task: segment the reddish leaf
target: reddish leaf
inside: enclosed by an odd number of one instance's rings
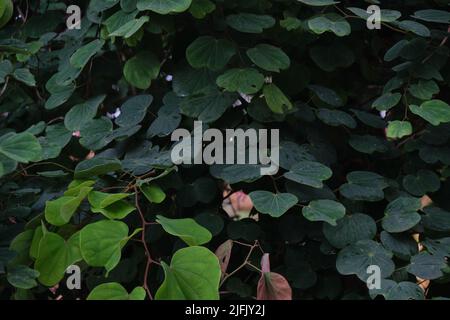
[[[233,242],[232,240],[228,240],[219,246],[215,252],[216,256],[218,257],[222,273],[222,277],[225,274],[228,266],[231,254],[231,251],[233,246]]]
[[[292,300],[292,290],[287,281],[283,276],[277,273],[273,272],[266,272],[261,275],[258,283],[257,290],[257,300]]]

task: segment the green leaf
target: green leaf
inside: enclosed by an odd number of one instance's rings
[[[403,96],[399,93],[393,93],[389,92],[384,94],[378,98],[372,103],[372,107],[375,108],[380,111],[385,111],[389,110],[395,106],[399,103],[402,97]]]
[[[197,119],[207,123],[215,121],[220,118],[227,108],[231,106],[237,100],[237,95],[233,93],[223,93],[214,88],[208,88],[203,91],[191,96],[185,98],[181,101],[180,106],[181,113],[189,117]]]
[[[106,96],[102,95],[91,99],[83,103],[76,105],[70,109],[70,111],[66,113],[64,120],[64,124],[67,129],[71,131],[75,131],[79,130],[93,119],[97,113],[98,107],[102,103]]]
[[[252,191],[249,195],[257,211],[271,216],[276,218],[281,216],[294,206],[298,201],[297,197],[292,194],[288,193],[277,193],[275,194],[268,191]]]
[[[322,188],[323,186],[322,181],[327,180],[332,176],[332,170],[318,162],[308,161],[302,161],[293,165],[290,169],[290,171],[285,173],[284,175],[287,179],[306,185],[316,188]]]
[[[358,213],[350,215],[346,215],[341,219],[338,220],[335,226],[327,223],[323,224],[323,232],[326,238],[330,243],[332,245],[337,248],[343,248],[360,240],[371,240],[376,236],[377,229],[375,221],[369,215]]]
[[[86,225],[80,232],[80,245],[81,255],[88,265],[96,267],[104,267],[108,272],[115,268],[121,259],[121,251],[132,235],[128,236],[129,229],[125,223],[119,221],[109,220],[104,220]]]
[[[27,132],[17,133],[12,133],[6,134],[0,137],[0,153],[18,162],[26,163],[39,160],[42,154],[42,148],[35,136]]]
[[[137,9],[141,11],[150,10],[156,12],[156,13],[165,15],[171,13],[178,13],[183,12],[187,10],[191,4],[192,0],[137,0]]]
[[[190,218],[180,219],[172,219],[159,215],[157,215],[156,221],[161,225],[166,232],[177,237],[181,238],[184,242],[190,246],[195,246],[204,244],[209,242],[213,238],[209,230],[200,225],[194,220]]]
[[[432,206],[423,208],[425,215],[422,216],[422,221],[425,228],[436,231],[441,232],[450,232],[450,212],[444,210],[437,207],[430,207]]]
[[[124,193],[119,193],[113,194],[105,193],[97,191],[91,191],[88,196],[88,200],[91,206],[91,211],[95,213],[100,213],[104,215],[110,219],[122,219],[135,210],[135,207],[122,199],[124,199],[131,195],[130,194]]]
[[[415,196],[422,196],[430,192],[437,192],[440,188],[440,180],[438,175],[433,172],[429,170],[419,170],[416,175],[407,175],[403,177],[403,187],[411,194]]]
[[[411,123],[408,121],[401,121],[395,120],[397,121],[390,121],[387,128],[386,134],[388,138],[397,139],[403,138],[403,137],[411,135],[413,130]]]
[[[99,52],[105,43],[105,41],[101,39],[96,39],[85,45],[80,48],[74,52],[70,58],[70,64],[74,67],[80,69],[84,68],[84,67],[93,56],[98,52]]]
[[[137,287],[129,294],[123,286],[118,283],[114,282],[110,282],[108,283],[104,283],[97,286],[90,292],[86,300],[144,300],[146,296],[145,288],[141,287]]]
[[[447,267],[446,261],[444,257],[439,255],[432,255],[428,253],[422,252],[412,257],[410,263],[407,268],[408,272],[422,279],[432,280],[440,278],[444,275],[442,269]]]
[[[400,18],[401,16],[401,12],[394,10],[383,9],[381,10],[380,11],[380,21],[383,22],[393,22]],[[356,15],[366,20],[373,14],[369,13],[364,9],[357,8],[353,7],[349,7],[348,10],[352,12]]]
[[[284,70],[289,68],[290,64],[290,58],[285,54],[283,50],[274,46],[266,44],[259,44],[253,48],[247,50],[247,55],[254,64],[264,70],[274,72],[280,72],[280,70]]]
[[[310,221],[323,221],[333,226],[337,226],[337,221],[345,216],[346,208],[340,203],[332,200],[328,200],[315,200],[310,202],[308,206],[305,206],[302,210],[303,216]]]
[[[311,6],[326,6],[335,4],[339,3],[339,1],[327,0],[296,0],[304,4]]]
[[[39,276],[39,272],[24,265],[19,265],[14,267],[10,270],[8,270],[7,277],[8,282],[16,288],[24,289],[28,290],[38,285],[35,279]]]
[[[450,24],[450,12],[441,10],[431,9],[424,9],[426,10],[422,10],[416,11],[412,17],[416,19],[425,21],[430,22],[449,24]]]
[[[140,189],[144,195],[150,202],[150,203],[154,203],[158,204],[163,202],[165,200],[166,196],[164,192],[157,184],[153,183],[148,183],[150,184],[145,184],[141,186],[140,185]]]
[[[109,34],[110,37],[115,36],[122,37],[126,39],[129,38],[135,34],[145,23],[149,21],[149,17],[147,16],[143,16],[141,17],[127,22]]]
[[[399,28],[403,29],[403,30],[411,32],[419,36],[426,37],[430,37],[431,33],[430,29],[429,29],[424,25],[415,21],[408,20],[404,20],[397,23],[396,24]]]
[[[92,189],[92,187],[84,187],[80,189],[78,194],[73,196],[64,196],[54,200],[46,202],[45,211],[45,217],[48,222],[56,226],[61,226],[68,223],[79,206],[84,199],[87,195]]]
[[[252,68],[248,68],[244,69],[229,69],[223,74],[217,78],[216,82],[218,86],[223,88],[227,91],[234,92],[238,92],[248,94],[254,94],[259,91],[262,87],[265,80],[263,75],[256,70]]]
[[[53,286],[59,282],[64,276],[67,267],[81,260],[81,256],[79,246],[79,233],[75,233],[66,241],[60,236],[58,234],[46,231],[43,235],[39,243],[38,257],[37,258],[34,267],[40,274],[38,279],[40,283],[46,286]]]
[[[418,83],[414,84],[411,85],[408,91],[415,97],[422,100],[431,100],[433,96],[433,95],[438,94],[440,90],[438,85],[437,85],[435,81],[431,80],[424,80],[420,79]]]
[[[271,83],[272,84],[266,84],[263,88],[263,92],[266,102],[268,106],[274,113],[281,114],[285,113],[285,111],[293,108],[293,106],[289,99],[285,95],[275,84]]]
[[[318,16],[313,18],[309,19],[307,23],[309,28],[316,34],[322,34],[326,32],[333,32],[336,36],[341,37],[349,35],[351,33],[351,29],[350,25],[346,20],[346,19],[339,15],[334,13],[330,13]]]
[[[358,278],[364,281],[371,275],[367,272],[367,268],[372,265],[377,265],[380,269],[382,278],[389,277],[394,272],[395,266],[392,260],[392,253],[383,248],[381,244],[371,240],[361,240],[351,245],[346,247],[339,252],[336,262],[336,267],[339,273],[343,275],[350,275],[354,274],[358,276]]]
[[[96,191],[93,191],[88,194],[88,200],[92,207],[99,208],[105,208],[123,199],[124,199],[131,195],[127,193],[117,193],[113,194]]]
[[[421,204],[420,199],[416,198],[408,197],[400,197],[389,203],[385,210],[385,214],[382,220],[382,226],[385,231],[392,233],[396,233],[403,232],[412,228],[420,222],[421,216],[416,212],[421,208]]]
[[[359,201],[378,201],[384,199],[384,194],[383,189],[387,188],[388,186],[385,178],[373,172],[365,171],[353,171],[347,175],[347,183],[340,186],[340,191],[341,195],[349,199]]]
[[[264,29],[270,28],[274,26],[275,22],[274,18],[268,15],[259,15],[247,13],[241,13],[237,14],[233,14],[226,17],[226,21],[229,26],[238,31],[246,33],[262,33]]]
[[[219,262],[217,257],[207,249],[203,247],[194,247],[179,249],[173,256],[170,266],[163,262],[161,263],[163,267],[166,278],[156,293],[155,298],[158,300],[219,300],[219,294],[218,290],[221,273]]]
[[[417,115],[421,117],[433,125],[437,126],[442,123],[450,122],[450,107],[445,101],[435,99],[422,103],[420,107],[415,105],[410,105],[409,107],[412,112]]]
[[[334,91],[328,88],[316,85],[311,85],[307,87],[322,101],[331,106],[338,107],[342,106],[344,103],[340,96]]]
[[[368,135],[351,135],[348,142],[352,148],[362,153],[371,154],[377,152],[382,153],[388,151],[388,146],[387,141],[376,136]]]
[[[236,54],[236,50],[234,46],[230,41],[223,39],[216,39],[210,36],[201,36],[189,45],[186,50],[186,56],[187,60],[192,67],[197,68],[205,67],[211,70],[216,71],[223,69],[232,57]]]
[[[33,86],[32,87],[36,86],[36,81],[34,76],[30,71],[29,69],[25,68],[19,68],[14,71],[12,75],[16,80],[21,82],[29,86]]]
[[[0,14],[0,29],[7,24],[12,17],[14,13],[14,6],[12,1],[10,0],[5,0],[7,1],[2,1],[1,6],[2,4],[3,11],[2,9],[2,14]]]
[[[373,289],[369,290],[370,295],[374,297],[378,295],[382,295],[386,300],[425,300],[423,289],[418,285],[414,283],[405,281],[397,283],[394,281],[386,279],[381,279],[380,289]]]
[[[190,13],[197,19],[202,19],[212,12],[216,9],[216,5],[212,2],[209,0],[192,0],[192,3],[189,9]]]
[[[309,49],[309,54],[312,60],[323,70],[327,72],[332,72],[339,68],[346,68],[352,65],[355,61],[355,56],[352,50],[344,44],[339,41],[335,41],[325,45],[317,45]]]
[[[107,173],[116,171],[121,169],[121,164],[119,160],[99,157],[94,157],[94,158],[82,161],[76,166],[75,171],[75,175],[74,175],[76,179],[90,178],[94,176],[98,176],[103,175]]]
[[[403,233],[391,234],[383,230],[380,235],[380,239],[382,243],[385,248],[391,251],[399,258],[403,260],[409,261],[410,257],[418,253],[418,247],[417,243],[414,238],[407,234]]]
[[[317,117],[325,123],[332,126],[339,126],[343,125],[349,128],[356,128],[357,124],[353,117],[347,113],[343,111],[337,110],[333,110],[324,108],[320,108],[316,113]]]
[[[146,89],[150,87],[151,81],[157,78],[159,74],[160,70],[160,63],[157,58],[152,52],[148,51],[141,51],[133,57],[126,62],[123,71],[126,80],[133,86],[140,89]]]
[[[144,119],[147,113],[147,110],[153,101],[153,97],[150,95],[137,95],[127,100],[121,107],[121,112],[120,116],[116,120],[116,124],[122,127],[126,127],[128,128],[138,124]]]

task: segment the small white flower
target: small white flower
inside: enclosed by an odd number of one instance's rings
[[[387,111],[380,111],[380,113],[379,113],[381,118],[385,119],[384,118],[386,117],[387,113]]]
[[[232,106],[235,107],[242,105],[242,103],[238,98],[233,104]]]
[[[253,98],[253,95],[248,95],[243,93],[239,93],[242,98],[248,103],[250,103]]]
[[[173,76],[171,75],[167,75],[165,78],[165,79],[167,82],[171,82],[173,80]]]
[[[121,113],[121,112],[120,108],[116,108],[115,112],[113,113],[111,113],[107,112],[106,115],[109,119],[115,119],[119,117]]]

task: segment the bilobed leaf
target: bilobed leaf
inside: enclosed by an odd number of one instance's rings
[[[150,87],[152,80],[156,79],[159,74],[160,68],[160,63],[157,58],[152,52],[148,51],[141,51],[133,57],[126,62],[123,71],[125,78],[131,85],[140,89],[146,89]]]
[[[0,153],[9,158],[22,163],[27,163],[33,161],[37,161],[41,156],[42,152],[42,148],[35,136],[27,132],[23,132],[18,134],[14,133],[6,134],[0,137]]]
[[[275,194],[268,191],[252,191],[249,195],[257,211],[271,216],[276,218],[281,216],[297,203],[298,201],[297,197],[292,194],[288,193],[277,193]]]
[[[265,44],[260,44],[246,51],[247,55],[254,64],[264,70],[274,72],[279,72],[290,67],[290,58],[285,54],[283,50],[277,47],[271,45]]]
[[[333,32],[337,36],[341,37],[349,35],[351,33],[351,29],[350,25],[346,20],[346,19],[339,15],[334,13],[330,13],[328,14],[320,15],[313,18],[309,19],[307,23],[309,28],[316,34],[322,34],[326,32]]]
[[[144,300],[146,296],[145,289],[141,287],[137,287],[129,294],[124,287],[118,283],[114,282],[104,283],[97,286],[91,291],[86,299],[89,300]]]
[[[121,112],[120,116],[116,120],[116,124],[120,126],[129,128],[140,123],[146,115],[148,107],[150,106],[153,101],[153,97],[150,95],[137,95],[127,100],[121,107]]]
[[[401,13],[400,12],[395,10],[381,9],[380,12],[380,21],[383,22],[391,22],[395,21],[401,17]],[[367,10],[354,7],[349,7],[348,10],[352,12],[356,15],[366,20],[373,14],[369,12],[367,12]]]
[[[141,11],[148,10],[153,11],[157,13],[165,15],[171,13],[177,13],[182,12],[187,10],[191,4],[191,0],[137,0],[137,9]]]
[[[35,262],[34,267],[40,274],[38,278],[39,282],[46,286],[53,286],[59,282],[64,276],[67,267],[81,260],[82,258],[80,253],[79,240],[80,233],[75,233],[66,241],[58,234],[46,231],[43,235],[39,242],[38,256]]]
[[[424,226],[428,229],[433,230],[440,232],[450,232],[450,212],[449,212],[437,207],[430,206],[423,209],[425,215],[422,216],[422,222]]]
[[[180,238],[186,243],[190,246],[195,246],[204,244],[210,241],[212,237],[211,233],[207,229],[200,225],[194,220],[190,218],[178,219],[172,219],[159,215],[157,215],[156,221],[162,226],[165,231],[172,235],[176,236]]]
[[[284,175],[287,179],[306,185],[317,188],[322,188],[323,186],[322,181],[329,179],[332,175],[332,170],[318,162],[307,161],[303,161],[295,164],[290,168],[290,171],[285,173]]]
[[[405,281],[397,283],[394,281],[387,279],[381,279],[380,289],[371,289],[369,292],[371,296],[381,295],[387,300],[425,300],[423,289],[418,285],[414,283]]]
[[[440,181],[439,176],[432,171],[428,170],[419,170],[416,175],[408,175],[404,176],[403,181],[403,185],[406,190],[411,194],[415,196],[422,196],[430,192],[435,192],[439,190],[440,186]]]
[[[378,98],[372,103],[372,107],[375,108],[380,111],[385,111],[390,109],[397,105],[400,101],[402,96],[400,93],[391,93],[389,92],[384,94]]]
[[[34,86],[36,85],[36,81],[34,76],[30,71],[29,69],[25,68],[17,68],[12,74],[12,75],[16,80],[21,82],[29,86],[35,87]]]
[[[353,171],[347,175],[347,183],[340,186],[340,193],[345,197],[352,200],[367,201],[378,201],[384,199],[384,194],[383,189],[389,186],[388,185],[385,178],[373,172],[367,171]]]
[[[30,289],[38,285],[35,279],[39,276],[39,272],[24,265],[18,265],[9,270],[7,274],[7,279],[10,284],[17,288],[24,289]]]
[[[414,84],[411,85],[408,91],[415,97],[422,100],[431,100],[433,96],[433,95],[438,94],[440,90],[438,85],[437,85],[435,81],[431,80],[424,80],[420,79],[418,83]]]
[[[100,104],[102,103],[106,96],[102,95],[91,99],[83,103],[73,106],[70,111],[66,113],[64,120],[64,124],[67,129],[71,131],[81,130],[80,129],[94,118],[97,113],[97,110]]]
[[[357,126],[356,122],[353,118],[352,116],[345,112],[344,111],[322,108],[317,111],[317,117],[325,123],[332,126],[339,126],[343,125],[349,128],[354,128]]]
[[[275,19],[268,15],[259,15],[247,13],[240,13],[238,14],[233,14],[226,17],[226,21],[229,26],[238,31],[246,33],[261,33],[264,29],[271,28],[275,23]]]
[[[338,248],[343,248],[350,244],[356,243],[360,240],[371,240],[376,236],[377,229],[375,221],[369,215],[358,213],[347,215],[337,221],[336,226],[326,223],[323,226],[323,232],[326,238],[330,243],[332,245]]]
[[[410,263],[407,268],[408,272],[422,279],[433,280],[441,277],[444,275],[442,271],[447,265],[444,257],[440,255],[432,255],[426,252],[422,252],[412,257]]]
[[[397,120],[395,121],[390,121],[387,128],[386,134],[388,138],[399,139],[412,134],[412,126],[410,122],[408,121],[401,121]]]
[[[149,21],[149,17],[147,16],[143,16],[139,18],[129,21],[115,30],[108,35],[111,36],[117,36],[127,38],[129,38],[135,34],[145,23]]]
[[[420,199],[416,198],[408,197],[400,197],[389,203],[385,210],[385,215],[382,221],[382,225],[384,230],[388,232],[395,233],[402,232],[410,229],[416,225],[421,219],[420,215],[417,212],[421,206]]]
[[[426,10],[422,10],[416,11],[412,17],[416,19],[425,21],[430,22],[449,24],[450,22],[450,12],[441,10],[431,9],[424,9]]]
[[[211,70],[216,71],[223,69],[229,61],[236,53],[236,49],[230,41],[223,39],[216,39],[210,36],[203,36],[198,38],[187,47],[186,52],[186,56],[187,60],[192,67],[197,68],[205,67]]]
[[[121,257],[121,251],[130,237],[128,235],[129,228],[124,222],[109,220],[103,220],[86,225],[80,232],[80,245],[81,255],[88,265],[96,267],[104,267],[108,272],[115,268],[119,262]]]
[[[289,99],[285,95],[276,85],[272,83],[273,84],[266,84],[263,88],[263,93],[267,104],[270,109],[275,113],[280,114],[285,113],[285,111],[293,108],[293,106]]]
[[[308,206],[305,206],[302,210],[303,216],[307,219],[311,221],[323,221],[328,223],[333,226],[337,226],[337,221],[345,216],[346,209],[341,203],[331,200],[322,199],[324,200],[315,200],[310,202]]]
[[[377,152],[382,153],[388,151],[388,145],[386,141],[376,136],[370,135],[351,135],[348,141],[349,145],[354,149],[362,153],[371,154]]]
[[[450,122],[450,106],[445,102],[441,100],[432,100],[424,102],[420,106],[412,105],[409,106],[410,110],[415,114],[421,117],[433,125],[437,126],[442,123]]]
[[[94,56],[103,46],[105,42],[105,41],[101,39],[97,39],[83,46],[73,53],[71,57],[70,58],[70,64],[74,67],[80,69],[84,68],[85,64],[86,65],[90,58]]]
[[[92,178],[93,176],[106,174],[107,173],[116,171],[121,169],[121,164],[119,160],[99,157],[94,157],[94,158],[82,161],[76,166],[75,171],[75,178],[79,179],[86,178]]]
[[[308,88],[322,101],[330,105],[331,106],[338,107],[343,105],[343,101],[339,95],[334,91],[331,89],[322,86],[314,85],[309,85]]]
[[[367,267],[374,265],[378,266],[380,269],[382,278],[389,277],[394,271],[395,265],[391,258],[392,258],[392,253],[383,248],[381,244],[371,240],[361,240],[351,245],[346,247],[339,252],[336,262],[336,267],[339,273],[343,275],[349,275],[354,274],[358,276],[358,278],[365,281],[371,273],[367,273]]]
[[[216,82],[218,86],[223,88],[227,91],[234,92],[239,92],[247,94],[254,94],[260,90],[264,83],[264,76],[255,69],[251,68],[247,68],[245,69],[229,69],[223,74],[217,78]]]
[[[192,0],[192,4],[189,8],[190,13],[196,18],[198,19],[202,19],[206,17],[207,15],[211,13],[216,9],[216,5],[212,2],[209,0]]]
[[[165,277],[164,281],[156,293],[155,298],[158,300],[219,300],[219,283],[221,275],[221,271],[218,259],[214,254],[204,247],[193,246],[193,247],[184,248],[177,251],[173,256],[169,266],[164,262],[161,263],[164,270]]]

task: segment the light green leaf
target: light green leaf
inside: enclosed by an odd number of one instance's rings
[[[110,282],[108,283],[104,283],[97,286],[90,292],[86,300],[144,300],[146,296],[145,288],[141,287],[137,287],[129,294],[123,286],[118,283],[114,282]]]
[[[38,279],[41,284],[48,286],[53,286],[59,282],[64,276],[67,267],[81,260],[81,256],[79,246],[79,234],[78,232],[74,234],[66,241],[60,236],[58,234],[46,231],[43,235],[39,243],[38,257],[37,258],[34,267],[40,274]]]
[[[159,215],[157,215],[156,221],[162,226],[164,230],[170,234],[181,238],[184,242],[190,246],[194,246],[201,245],[207,243],[211,240],[212,236],[209,230],[200,225],[194,220],[190,218],[180,219],[172,219]]]
[[[341,203],[331,200],[322,199],[324,200],[315,200],[310,202],[308,206],[305,206],[302,210],[303,216],[307,219],[311,221],[323,221],[328,223],[333,226],[337,226],[337,221],[345,216],[346,209]]]
[[[266,84],[263,88],[263,92],[265,100],[268,106],[273,112],[278,114],[282,114],[289,110],[293,108],[293,106],[289,99],[285,95],[275,84],[271,83],[272,84]]]
[[[298,201],[297,197],[292,194],[288,193],[277,193],[275,194],[268,191],[252,191],[249,195],[257,211],[271,216],[276,218],[281,216],[296,204]]]
[[[409,107],[412,112],[417,115],[421,117],[433,125],[437,126],[442,123],[450,122],[450,106],[445,102],[441,100],[435,99],[422,103],[420,107],[415,105],[410,105]]]
[[[80,248],[82,257],[90,266],[99,267],[104,267],[109,273],[119,263],[121,256],[121,251],[130,237],[128,235],[128,226],[123,222],[111,220],[102,220],[97,222],[86,225],[80,232]]]
[[[155,298],[158,300],[219,300],[219,294],[218,289],[221,275],[221,271],[218,259],[214,254],[204,247],[198,247],[194,246],[178,250],[173,256],[170,266],[163,262],[161,263],[163,267],[166,278],[156,293]]]
[[[397,121],[390,121],[387,128],[386,135],[388,138],[397,139],[403,138],[403,137],[411,135],[413,129],[411,123],[408,121],[401,121],[395,120]]]
[[[153,183],[148,183],[150,184],[145,184],[141,186],[140,185],[140,189],[144,195],[151,203],[155,203],[157,204],[161,203],[165,200],[166,196],[164,192],[157,184]]]
[[[116,36],[125,38],[129,38],[135,34],[145,23],[149,21],[149,17],[147,16],[143,16],[139,18],[129,21],[108,35],[111,36]]]
[[[339,15],[334,13],[331,13],[322,15],[309,19],[307,23],[309,28],[316,34],[322,34],[326,32],[332,32],[336,35],[340,37],[346,36],[351,33],[351,29],[350,25],[346,20],[346,19]]]

